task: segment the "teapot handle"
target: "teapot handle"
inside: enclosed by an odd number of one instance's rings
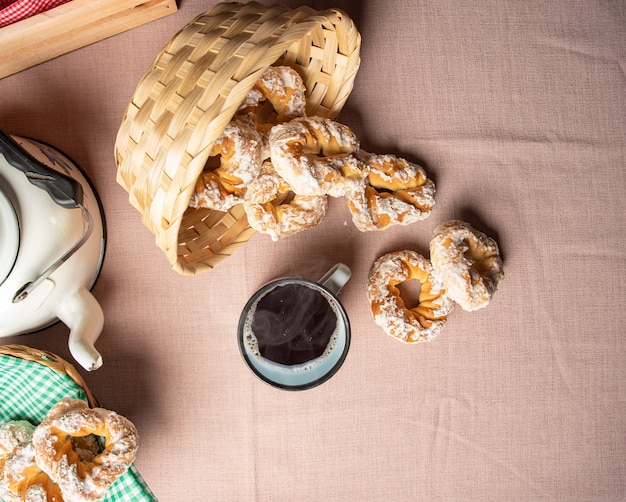
[[[62,301],[57,311],[57,317],[70,328],[69,340],[68,344],[70,352],[76,361],[84,368],[89,371],[97,369],[102,365],[102,358],[94,345],[103,328],[104,322],[104,315],[100,304],[84,285],[68,294]]]

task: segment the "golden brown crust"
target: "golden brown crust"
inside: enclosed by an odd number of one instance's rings
[[[346,126],[322,117],[299,117],[288,123],[277,125],[271,129],[269,138],[271,161],[279,175],[291,185],[295,193],[302,195],[342,195],[340,188],[344,179],[343,169],[346,162],[352,162],[359,145],[358,140],[352,131]]]
[[[390,154],[376,155],[360,151],[359,156],[368,167],[366,179],[354,189],[346,194],[348,198],[348,204],[355,226],[361,231],[382,230],[392,225],[407,225],[426,218],[430,215],[435,202],[435,186],[432,180],[428,179],[422,167]]]
[[[266,119],[266,123],[283,123],[305,114],[306,100],[306,88],[300,75],[292,68],[288,66],[280,66],[276,67],[269,67],[253,88],[260,92],[261,96],[260,101],[268,100],[276,114],[275,122]]]
[[[452,220],[443,223],[436,228],[430,243],[430,251],[432,263],[448,292],[448,295],[466,311],[473,311],[486,307],[490,302],[497,289],[499,283],[504,277],[503,265],[496,241],[483,233],[475,229],[468,223],[458,220]]]
[[[10,455],[0,462],[0,498],[6,502],[23,502],[62,501],[64,500],[60,487],[50,479],[50,477],[39,468],[35,460],[35,450],[32,442],[27,442],[14,449]]]
[[[371,311],[375,322],[388,334],[398,340],[408,343],[430,341],[436,337],[444,327],[453,304],[445,293],[443,286],[436,275],[429,260],[412,250],[403,250],[385,254],[376,260],[369,274],[367,289],[367,295],[371,305]],[[407,306],[397,286],[411,280],[417,280],[420,284],[418,305],[411,307]]]
[[[317,225],[325,215],[327,208],[327,196],[303,196],[297,195],[286,198],[287,202],[275,204],[276,196],[292,193],[292,187],[277,174],[270,162],[265,162],[260,174],[252,183],[246,193],[244,206],[250,226],[259,232],[269,235],[274,240],[294,234]]]
[[[65,398],[60,401],[49,411],[44,420],[35,430],[32,443],[35,450],[35,457],[38,467],[57,483],[66,498],[78,501],[87,501],[100,500],[114,481],[126,471],[135,459],[138,446],[138,435],[135,427],[130,421],[114,412],[98,408],[89,408],[84,401]],[[91,452],[84,447],[87,443],[81,442],[81,448],[76,449],[76,440],[90,435],[101,436],[105,441],[104,451],[100,452]]]
[[[222,211],[226,211],[236,204],[243,202],[243,196],[248,185],[259,173],[262,162],[262,146],[260,134],[248,125],[235,119],[228,124],[221,136],[213,146],[207,166],[196,182],[196,186],[189,203],[190,207],[196,208],[201,207]]]
[[[35,452],[32,442],[32,434],[35,428],[30,423],[23,421],[11,421],[0,426],[0,498],[6,502],[35,502],[53,500],[62,501],[60,488],[37,466],[35,459]]]
[[[297,117],[305,116],[306,100],[306,88],[300,75],[292,68],[288,66],[279,66],[268,68],[247,95],[235,116],[251,126],[260,133],[262,145],[262,159],[269,159],[269,146],[268,137],[270,129],[275,125],[289,121]]]

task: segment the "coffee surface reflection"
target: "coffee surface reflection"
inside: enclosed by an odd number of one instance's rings
[[[310,389],[326,381],[339,370],[345,359],[350,345],[350,324],[346,313],[337,295],[351,276],[350,268],[338,262],[317,282],[302,278],[285,277],[269,282],[256,291],[243,308],[238,325],[238,344],[245,363],[260,379],[273,386],[286,390],[299,390]]]
[[[321,291],[302,284],[286,284],[275,288],[258,300],[252,319],[251,330],[257,340],[259,353],[262,357],[284,365],[302,364],[322,356],[327,350],[337,328],[337,315],[328,299]]]

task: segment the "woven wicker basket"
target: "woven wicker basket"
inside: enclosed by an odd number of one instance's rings
[[[84,380],[72,364],[71,364],[55,354],[42,350],[35,349],[24,345],[0,345],[0,354],[13,356],[14,357],[38,363],[50,368],[60,374],[66,375],[84,390],[89,406],[93,408],[99,407],[98,401],[87,386]]]
[[[119,183],[128,191],[130,203],[141,213],[143,224],[155,234],[158,247],[163,250],[174,270],[183,275],[192,275],[212,268],[248,241],[255,231],[249,227],[242,205],[237,205],[227,212],[188,208],[197,178],[203,170],[213,144],[223,131],[252,87],[268,67],[275,64],[292,66],[303,77],[307,90],[307,114],[336,118],[351,92],[360,61],[360,35],[347,15],[339,10],[317,12],[305,6],[292,10],[279,6],[266,7],[258,4],[221,3],[193,20],[169,42],[140,81],[124,115],[116,140],[115,151]]]

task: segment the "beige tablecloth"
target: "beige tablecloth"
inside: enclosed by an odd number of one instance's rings
[[[320,226],[276,243],[260,234],[209,273],[187,278],[174,273],[116,180],[113,146],[124,109],[139,80],[164,45],[182,26],[217,2],[202,0],[182,0],[175,14],[66,55],[0,81],[0,127],[8,133],[37,138],[67,153],[89,174],[103,202],[109,236],[105,264],[94,290],[106,314],[105,328],[98,342],[105,366],[84,376],[102,404],[133,419],[143,439],[136,465],[160,501],[270,501],[557,500],[614,501],[626,499],[626,291],[626,157],[626,11],[623,1],[361,1],[288,1],[285,6],[341,7],[354,19],[362,35],[362,65],[340,121],[352,127],[368,151],[397,154],[423,164],[438,186],[436,207],[426,221],[381,232],[361,233],[353,227],[344,199],[332,199],[327,216]],[[391,250],[412,249],[426,255],[433,228],[452,217],[466,220],[498,240],[504,258],[506,278],[489,307],[471,314],[455,308],[443,333],[431,343],[408,346],[395,341],[373,323],[365,295],[366,277],[375,258]],[[338,260],[350,266],[354,275],[340,296],[352,323],[353,341],[345,365],[329,382],[306,392],[281,392],[261,382],[245,367],[238,350],[235,327],[248,295],[273,277],[296,274],[315,279]],[[42,332],[3,340],[49,350],[69,359],[66,327],[58,324]]]

